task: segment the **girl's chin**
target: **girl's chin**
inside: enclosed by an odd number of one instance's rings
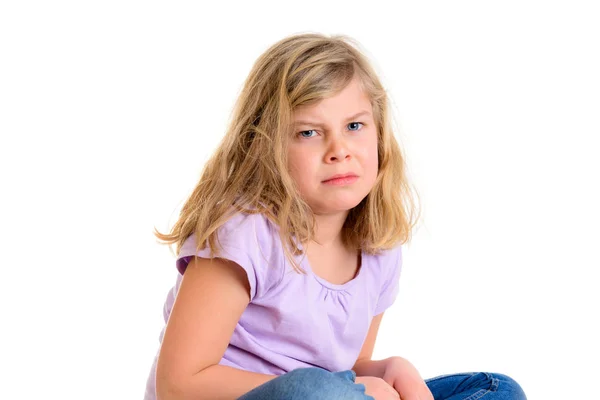
[[[346,212],[357,206],[361,201],[362,199],[358,200],[348,201],[341,201],[321,202],[316,206],[310,206],[317,214],[333,214],[342,212]]]

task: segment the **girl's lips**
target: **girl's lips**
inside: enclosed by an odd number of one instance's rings
[[[330,179],[322,182],[325,183],[323,184],[340,186],[347,185],[354,183],[358,178],[358,176],[352,175],[348,175],[342,177]]]
[[[325,180],[323,182],[335,179],[342,178],[353,177],[357,175],[353,173],[343,173],[341,174],[336,174]]]

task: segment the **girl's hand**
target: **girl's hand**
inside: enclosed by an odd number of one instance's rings
[[[393,387],[399,394],[402,400],[434,400],[433,395],[416,369],[408,360],[400,357],[390,357],[387,361],[383,380]]]
[[[360,383],[364,385],[366,389],[365,394],[373,397],[377,400],[398,400],[399,396],[396,390],[382,379],[377,377],[365,376],[360,376],[355,378],[355,383]]]

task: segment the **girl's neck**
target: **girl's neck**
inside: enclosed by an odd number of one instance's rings
[[[315,214],[316,227],[315,232],[315,237],[311,244],[321,249],[326,249],[340,246],[342,243],[341,231],[349,211],[331,214]]]

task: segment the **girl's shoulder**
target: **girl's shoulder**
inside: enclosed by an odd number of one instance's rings
[[[402,269],[402,245],[398,243],[395,247],[382,251],[378,257],[379,259],[378,268],[377,272],[379,276],[379,297],[375,311],[375,315],[378,315],[383,312],[393,304],[399,292],[399,281]]]
[[[220,226],[215,232],[219,243],[232,247],[242,249],[254,247],[258,244],[264,245],[266,243],[270,244],[278,235],[278,231],[276,225],[263,214],[259,213],[250,213],[238,212],[232,216]],[[197,246],[196,240],[197,236],[195,232],[184,241],[178,256],[186,256],[194,254]]]
[[[217,236],[220,242],[225,242],[229,245],[241,249],[249,250],[258,248],[262,250],[270,250],[270,252],[279,248],[280,239],[278,226],[262,213],[254,213],[238,212],[217,229]]]
[[[370,258],[381,268],[386,269],[394,269],[401,265],[402,259],[402,244],[400,243],[391,248],[379,250],[376,254],[370,254]]]
[[[244,269],[248,275],[251,288],[251,298],[276,284],[280,281],[284,271],[284,253],[277,227],[266,215],[259,213],[250,213],[238,212],[231,217],[216,230],[216,253],[212,252],[209,245],[197,250],[196,233],[188,237],[180,249],[177,259],[177,268],[182,276],[192,256],[207,258],[219,257],[234,261]]]

